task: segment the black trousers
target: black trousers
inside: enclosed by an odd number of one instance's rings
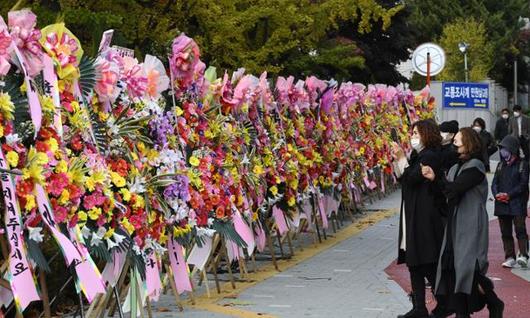
[[[436,275],[436,270],[437,266],[434,262],[433,264],[429,264],[417,266],[410,266],[408,267],[410,275],[412,290],[414,296],[417,304],[421,305],[419,306],[425,305],[425,292],[426,286],[425,279],[426,277],[431,285],[433,290],[435,289]]]
[[[528,236],[526,226],[526,215],[521,216],[499,216],[499,224],[502,236],[503,245],[505,253],[505,260],[511,257],[515,259],[516,257],[513,234],[513,229],[515,226],[515,232],[518,243],[519,253],[524,256],[528,257]]]

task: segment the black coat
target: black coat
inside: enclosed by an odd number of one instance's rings
[[[510,199],[508,203],[504,203],[499,201],[495,201],[495,207],[494,212],[495,216],[527,216],[527,204],[529,196],[529,166],[527,161],[519,159],[511,165],[509,165],[503,160],[498,164],[491,187],[493,196],[499,193],[506,193],[509,195]]]
[[[490,170],[489,160],[489,157],[497,151],[497,149],[495,141],[493,137],[488,131],[482,130],[479,134],[482,144],[482,160],[486,168],[486,172]]]
[[[439,149],[424,149],[419,154],[413,155],[409,161],[409,165],[399,179],[402,186],[402,200],[399,233],[399,244],[403,236],[406,235],[406,251],[403,251],[398,245],[398,264],[405,263],[409,266],[416,266],[424,264],[432,264],[437,263],[440,249],[443,237],[444,225],[442,217],[443,208],[438,205],[439,198],[444,196],[436,182],[431,182],[423,177],[420,164],[427,165],[433,168],[437,176],[442,176],[441,167],[441,158]],[[402,225],[403,213],[405,213],[406,233],[402,233]]]
[[[448,143],[450,144],[442,145],[441,149],[442,163],[442,169],[445,175],[449,170],[450,168],[459,162],[459,154],[458,154],[456,146],[453,145],[453,143]]]
[[[503,138],[509,134],[509,125],[510,123],[509,119],[505,119],[501,118],[497,121],[495,128],[494,135],[496,141],[500,142]]]

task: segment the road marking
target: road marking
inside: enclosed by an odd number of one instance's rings
[[[252,295],[253,297],[258,298],[274,298],[274,296],[272,295],[259,295],[256,294]]]
[[[287,274],[278,274],[274,275],[274,277],[283,278],[289,278],[293,277],[293,275]]]
[[[362,308],[362,310],[369,311],[384,311],[384,309],[382,308],[371,308],[367,307],[369,308]]]
[[[353,271],[350,269],[334,269],[334,272],[341,272],[348,273]]]
[[[267,307],[278,308],[290,308],[293,306],[289,305],[284,305],[276,304],[272,304]]]

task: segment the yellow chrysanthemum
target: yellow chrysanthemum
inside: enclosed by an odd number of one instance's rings
[[[101,208],[97,207],[94,207],[88,211],[88,217],[92,220],[97,220],[101,214],[102,212]]]
[[[110,228],[105,234],[103,238],[106,239],[110,238],[114,233],[116,231],[112,228]]]
[[[95,171],[92,175],[87,178],[85,184],[88,190],[90,191],[94,191],[97,184],[102,184],[105,182],[106,178],[103,172],[99,171]]]
[[[193,156],[192,155],[189,159],[189,163],[193,166],[195,167],[199,166],[200,162],[200,161],[197,157]]]
[[[143,197],[137,194],[135,203],[133,204],[133,208],[144,208],[145,206],[145,202]]]
[[[295,197],[291,197],[290,199],[289,197],[287,204],[288,202],[288,206],[292,207],[296,204],[296,200]]]
[[[11,167],[16,167],[18,164],[19,158],[18,153],[17,153],[14,151],[8,151],[6,155],[6,159],[7,161]]]
[[[127,218],[123,218],[125,219],[122,219],[121,224],[123,227],[128,233],[130,235],[134,232],[135,228],[134,227],[129,221]]]
[[[26,201],[25,208],[27,211],[30,211],[36,207],[35,195],[26,195],[25,197]]]
[[[9,94],[5,93],[1,92],[3,93],[0,93],[0,112],[1,112],[5,119],[10,120],[14,119],[13,113],[15,108],[14,104],[13,103]]]
[[[113,184],[120,188],[125,186],[126,185],[126,181],[122,176],[117,173],[113,171],[111,171],[110,174],[111,180]]]
[[[120,192],[124,201],[126,202],[130,201],[131,197],[131,194],[129,190],[125,188],[121,188],[119,192]]]
[[[64,189],[61,194],[58,200],[59,204],[64,205],[66,205],[68,202],[70,198],[70,194],[68,190]]]
[[[87,218],[87,215],[85,211],[79,211],[78,214],[78,220],[81,221],[86,222]]]
[[[273,187],[269,187],[271,188],[269,189],[272,195],[276,196],[278,193],[278,188],[275,186],[271,186]]]
[[[181,116],[183,114],[183,110],[178,106],[176,106],[175,109],[175,113],[177,116]]]

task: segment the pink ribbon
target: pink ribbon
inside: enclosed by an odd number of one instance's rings
[[[278,231],[281,237],[282,236],[289,231],[289,229],[287,224],[285,218],[283,211],[275,205],[272,209],[273,209],[272,214],[274,218],[276,224],[278,228]]]
[[[5,225],[7,232],[7,237],[10,245],[9,272],[8,278],[17,308],[21,313],[33,301],[38,301],[40,298],[35,285],[32,270],[28,263],[22,233],[22,221],[18,204],[16,197],[16,193],[14,181],[11,175],[3,171],[0,176],[6,210],[5,219]],[[0,148],[0,167],[6,170],[8,169],[2,149]]]
[[[60,137],[63,133],[60,110],[60,97],[58,87],[58,81],[56,73],[54,71],[53,61],[48,55],[44,55],[43,61],[44,63],[43,75],[45,82],[45,86],[48,91],[44,92],[48,95],[51,96],[55,107],[54,118],[54,127]]]
[[[82,291],[90,304],[98,294],[106,292],[104,283],[101,275],[98,269],[94,263],[88,251],[82,243],[78,234],[73,232],[72,228],[70,234],[76,241],[76,245],[83,259],[80,261],[74,261],[77,277],[76,282],[76,288],[78,292]]]
[[[177,290],[178,294],[181,294],[186,291],[192,291],[191,282],[188,273],[188,267],[184,258],[183,253],[183,247],[171,238],[168,243],[168,250],[173,277]]]
[[[147,261],[146,268],[146,278],[147,296],[149,296],[149,299],[153,301],[158,301],[160,295],[162,291],[162,285],[160,277],[160,269],[158,261],[154,252],[149,256]]]

